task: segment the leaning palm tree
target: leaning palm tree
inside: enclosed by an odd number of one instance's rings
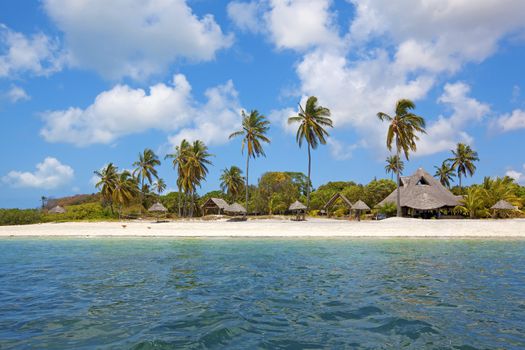
[[[242,116],[242,129],[231,134],[229,137],[231,139],[235,137],[242,136],[242,146],[241,150],[243,153],[246,146],[247,152],[245,186],[246,214],[247,216],[248,210],[249,170],[249,163],[250,157],[254,158],[265,155],[261,142],[270,143],[270,139],[265,136],[269,129],[269,122],[265,116],[259,114],[257,110],[253,110],[247,115],[244,110],[241,112]]]
[[[319,144],[326,144],[326,137],[330,136],[324,127],[328,127],[332,128],[333,124],[330,118],[330,109],[317,105],[317,97],[311,96],[307,99],[305,109],[299,104],[300,113],[296,116],[291,117],[287,120],[289,124],[296,123],[300,123],[296,135],[296,140],[301,148],[303,140],[305,140],[307,144],[308,154],[308,165],[307,200],[307,211],[309,210],[310,204],[311,163],[311,149],[316,149]]]
[[[138,188],[138,183],[132,175],[128,171],[124,171],[118,174],[115,182],[115,186],[112,194],[112,198],[113,202],[117,203],[119,207],[118,214],[119,212],[119,219],[121,218],[123,206],[129,204],[131,201],[139,191]]]
[[[473,151],[470,146],[462,143],[458,143],[455,150],[451,150],[454,156],[446,160],[450,161],[453,169],[456,170],[459,181],[460,190],[462,190],[462,174],[465,178],[467,175],[472,176],[476,169],[474,162],[479,160],[477,152]]]
[[[390,173],[391,175],[391,180],[393,180],[393,174],[396,174],[398,171],[401,175],[402,174],[404,169],[404,163],[397,155],[394,155],[387,157],[386,160],[387,165],[385,166],[385,170],[387,174]]]
[[[102,197],[105,202],[110,204],[111,210],[113,214],[113,192],[115,188],[118,175],[118,168],[113,165],[113,163],[109,163],[106,167],[98,171],[94,171],[94,174],[99,177],[99,181],[95,184],[96,188],[100,190]]]
[[[186,161],[191,144],[184,138],[179,145],[175,147],[175,152],[171,154],[167,154],[164,159],[172,159],[173,168],[177,171],[178,205],[178,216],[181,217],[182,215],[182,190],[184,182],[184,178]]]
[[[158,179],[158,175],[155,167],[161,164],[157,156],[151,149],[145,149],[142,154],[140,152],[138,161],[134,162],[133,165],[135,168],[132,173],[133,176],[137,178],[141,185],[140,192],[141,190],[141,205],[144,200],[146,191],[145,184],[146,179],[150,186],[153,182],[153,178]]]
[[[235,200],[241,191],[244,184],[244,179],[242,175],[242,171],[239,167],[235,166],[231,166],[230,168],[225,168],[222,173],[220,179],[220,186],[222,191],[226,193],[234,200]]]
[[[397,100],[394,117],[382,112],[377,113],[377,117],[382,121],[386,121],[390,123],[387,134],[386,143],[388,150],[392,151],[392,145],[395,141],[396,154],[399,160],[402,151],[407,161],[409,158],[409,152],[417,150],[416,140],[420,140],[416,133],[426,133],[425,129],[425,122],[424,118],[411,112],[415,108],[415,104],[411,100],[405,99]],[[396,173],[397,176],[397,215],[399,218],[402,214],[401,209],[399,184],[400,186],[400,175],[399,166]]]
[[[441,184],[446,187],[450,189],[450,183],[453,179],[455,175],[454,174],[454,170],[453,168],[448,161],[444,161],[440,167],[434,166],[436,170],[434,177],[438,178]]]

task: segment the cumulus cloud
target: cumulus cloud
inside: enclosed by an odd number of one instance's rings
[[[508,132],[520,129],[525,129],[525,111],[520,109],[516,109],[511,113],[504,114],[492,121],[491,125],[497,130],[501,132]]]
[[[506,172],[505,175],[510,177],[514,179],[515,181],[521,185],[525,185],[525,164],[523,164],[523,169],[522,171],[518,171],[511,169]]]
[[[470,86],[461,82],[445,85],[443,94],[439,97],[438,102],[444,104],[448,108],[452,110],[452,114],[448,117],[441,115],[427,126],[427,134],[421,136],[416,155],[420,156],[432,154],[448,150],[453,149],[458,142],[463,142],[468,144],[473,142],[473,138],[464,129],[470,125],[481,122],[484,117],[490,112],[490,106],[475,99],[468,96],[470,92]]]
[[[278,49],[290,49],[302,51],[314,47],[339,47],[342,43],[339,38],[334,14],[330,10],[332,0],[274,0],[245,2],[236,0],[229,3],[228,8],[228,16],[239,29],[256,33],[264,33]]]
[[[194,61],[205,61],[213,59],[218,50],[229,47],[232,43],[234,37],[224,34],[212,15],[206,15],[200,18],[195,15],[185,0],[144,1],[140,0],[81,0],[77,1],[61,0],[44,0],[44,8],[50,17],[64,33],[65,39],[71,58],[71,63],[76,66],[93,69],[106,77],[116,79],[126,76],[135,79],[144,79],[151,75],[165,71],[169,65],[179,59],[188,59]]]
[[[10,171],[7,175],[2,178],[3,182],[13,187],[37,188],[46,189],[53,189],[61,187],[69,183],[74,178],[74,171],[70,166],[62,164],[60,161],[52,157],[46,157],[43,162],[36,165],[36,171],[32,172]]]
[[[30,97],[24,89],[20,87],[16,86],[12,86],[10,90],[6,93],[6,97],[13,103],[15,103],[21,101],[25,101],[30,100]]]
[[[0,23],[0,78],[5,77],[11,78],[22,73],[30,73],[39,76],[45,76],[58,71],[62,69],[66,57],[61,49],[58,40],[50,38],[42,33],[39,33],[29,36],[12,30],[5,25]]]
[[[227,141],[227,134],[233,130],[240,120],[238,95],[231,81],[225,84],[208,89],[205,93],[208,102],[200,104],[193,99],[190,85],[185,76],[175,75],[171,84],[157,84],[151,87],[148,92],[142,89],[134,89],[126,85],[118,85],[99,94],[88,108],[71,107],[64,110],[49,111],[42,114],[45,124],[40,134],[49,142],[64,142],[82,146],[99,143],[108,144],[123,136],[142,132],[152,129],[178,133],[169,139],[173,141],[181,137],[192,139],[198,138],[209,143],[222,143]]]

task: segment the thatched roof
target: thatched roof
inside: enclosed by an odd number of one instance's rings
[[[339,199],[343,200],[343,201],[348,208],[352,208],[352,203],[344,195],[340,193],[337,193],[333,195],[325,205],[323,208],[326,210],[335,204],[335,202]]]
[[[227,202],[224,200],[220,198],[210,198],[201,206],[204,207],[214,207],[224,210],[229,206]]]
[[[161,203],[157,202],[148,209],[148,211],[153,212],[166,212],[168,211]]]
[[[491,209],[498,210],[517,210],[517,208],[508,202],[504,200],[499,200],[495,205],[491,207]]]
[[[365,203],[361,200],[358,200],[357,202],[352,205],[352,209],[357,210],[370,210],[370,207]]]
[[[454,195],[437,180],[420,167],[412,176],[401,177],[400,192],[401,206],[419,210],[432,210],[444,207],[456,207],[459,203],[459,198]],[[392,203],[396,204],[397,188],[386,198],[376,206],[380,207],[387,203]]]
[[[233,203],[225,208],[225,212],[236,214],[240,213],[241,214],[242,214],[246,213],[246,209],[241,205],[237,203]]]
[[[57,214],[61,214],[66,213],[66,210],[62,207],[58,205],[48,211],[48,213]]]
[[[289,210],[292,211],[306,210],[307,208],[304,204],[298,201],[296,201],[290,205]]]

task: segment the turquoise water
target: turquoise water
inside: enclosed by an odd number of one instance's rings
[[[240,349],[399,349],[525,349],[525,241],[365,240],[210,239],[206,240],[142,239],[0,239],[0,349],[91,349],[95,348],[168,349],[194,349],[217,348]]]

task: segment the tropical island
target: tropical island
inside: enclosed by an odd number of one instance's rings
[[[467,144],[459,143],[446,160],[436,166],[433,176],[422,168],[406,177],[403,172],[412,152],[417,152],[418,135],[425,133],[425,119],[414,112],[416,104],[404,98],[397,102],[393,116],[383,112],[376,113],[379,121],[387,122],[386,148],[393,153],[386,160],[385,171],[391,178],[374,179],[367,184],[360,184],[350,181],[331,181],[313,190],[311,180],[312,152],[326,143],[333,125],[328,107],[319,106],[316,96],[310,96],[304,106],[299,105],[299,115],[290,117],[288,122],[297,126],[296,140],[299,147],[306,146],[308,159],[307,175],[301,172],[266,172],[258,180],[256,185],[249,182],[250,161],[265,155],[264,146],[272,141],[266,136],[270,126],[268,119],[257,111],[241,112],[242,122],[241,128],[229,136],[233,139],[241,138],[241,153],[245,158],[245,171],[235,165],[223,170],[220,179],[220,189],[199,196],[197,190],[206,179],[213,156],[206,144],[200,140],[190,141],[184,139],[171,153],[165,155],[164,160],[170,162],[177,175],[176,190],[165,194],[167,183],[158,176],[156,168],[161,164],[160,158],[150,149],[144,149],[133,164],[133,171],[121,170],[113,162],[96,172],[98,193],[54,199],[42,196],[41,208],[33,210],[0,209],[0,225],[84,222],[53,227],[56,235],[207,235],[218,236],[241,235],[290,235],[290,225],[286,226],[287,233],[282,233],[283,227],[271,227],[261,231],[261,225],[249,228],[247,223],[225,226],[214,231],[212,221],[230,221],[239,222],[265,219],[265,225],[308,219],[310,225],[299,226],[300,235],[313,236],[349,235],[380,236],[412,236],[411,223],[400,218],[415,218],[447,220],[448,230],[433,222],[418,231],[417,236],[522,236],[525,232],[525,222],[522,210],[525,202],[525,187],[518,184],[510,177],[485,177],[483,183],[463,186],[462,179],[475,173],[479,155]],[[24,234],[39,235],[33,228],[2,228],[0,235]],[[501,230],[503,223],[480,221],[463,225],[465,219],[518,219],[504,223],[507,227]],[[401,220],[391,221],[370,226],[370,221],[379,221],[396,215]],[[207,233],[201,233],[204,226],[180,226],[189,223],[195,224],[196,220],[207,223]],[[361,222],[368,222],[368,226],[348,226],[348,221]],[[68,227],[65,232],[55,231],[59,227]],[[108,228],[119,228],[118,232],[108,232]],[[103,227],[92,222],[106,222]],[[466,230],[457,230],[462,224]],[[333,226],[318,226],[329,223]]]

